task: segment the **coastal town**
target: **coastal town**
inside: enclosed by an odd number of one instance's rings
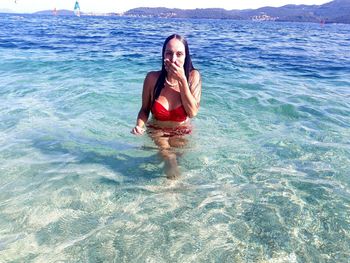
[[[33,13],[39,15],[49,15],[62,16],[66,15],[89,16],[107,16],[124,17],[147,18],[173,18],[196,19],[221,19],[246,20],[268,22],[272,21],[279,22],[297,22],[332,23],[341,23],[350,24],[350,5],[347,1],[335,0],[322,5],[287,5],[279,7],[262,7],[257,9],[235,10],[228,10],[221,8],[207,8],[185,9],[176,9],[160,7],[158,8],[143,7],[131,9],[127,11],[119,13],[115,12],[106,13],[88,12],[84,12],[84,7],[81,10],[77,0],[73,10],[57,10],[55,7],[54,10],[46,10]]]

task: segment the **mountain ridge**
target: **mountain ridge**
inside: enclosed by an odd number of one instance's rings
[[[215,19],[249,20],[260,21],[293,22],[306,22],[329,23],[343,23],[350,24],[350,0],[333,0],[333,1],[320,5],[296,5],[290,4],[279,7],[273,7],[267,6],[256,9],[247,9],[237,10],[239,9],[228,10],[221,8],[207,8],[185,9],[158,7],[140,7],[131,9],[123,13],[117,13],[95,14],[82,12],[81,15],[104,15],[115,16],[138,17],[178,18]],[[57,10],[56,15],[69,16],[74,15],[74,12],[70,10]],[[44,15],[51,15],[55,12],[51,10],[45,10],[37,12],[33,14]]]
[[[288,22],[311,22],[334,23],[350,23],[350,0],[335,0],[321,5],[296,5],[290,4],[279,7],[271,7],[267,6],[256,9],[228,10],[220,8],[194,9],[187,9],[152,8],[148,8],[143,7],[131,9],[124,13],[124,15],[129,16],[154,17],[193,18],[215,18],[224,19],[247,20],[267,21]]]

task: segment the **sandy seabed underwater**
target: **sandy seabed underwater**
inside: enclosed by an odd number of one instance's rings
[[[98,17],[61,17],[0,14],[0,262],[343,262],[348,262],[350,255],[350,128],[350,80],[349,25],[325,25],[302,23],[263,23],[222,20],[150,19]],[[179,33],[187,38],[195,67],[201,71],[203,88],[200,112],[193,122],[195,129],[179,161],[182,174],[178,181],[167,180],[164,174],[162,161],[148,136],[136,137],[130,134],[140,107],[142,84],[146,72],[160,69],[162,43],[171,33]]]

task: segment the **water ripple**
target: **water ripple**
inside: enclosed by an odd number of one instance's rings
[[[41,262],[259,262],[347,262],[349,257],[350,225],[348,213],[350,206],[350,133],[349,87],[350,59],[348,44],[349,26],[300,23],[256,23],[247,21],[102,17],[62,17],[0,14],[0,75],[2,85],[0,91],[0,226],[2,230],[0,241],[0,262]],[[178,151],[182,175],[176,182],[165,179],[162,160],[150,138],[130,136],[130,131],[140,105],[142,82],[147,71],[160,69],[161,61],[161,45],[169,32],[183,34],[189,41],[194,64],[201,72],[203,83],[202,100],[199,114],[193,121],[194,128],[187,147]]]

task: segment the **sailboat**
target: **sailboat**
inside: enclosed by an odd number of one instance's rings
[[[76,0],[74,7],[74,13],[75,15],[80,17],[80,8],[78,0]]]

